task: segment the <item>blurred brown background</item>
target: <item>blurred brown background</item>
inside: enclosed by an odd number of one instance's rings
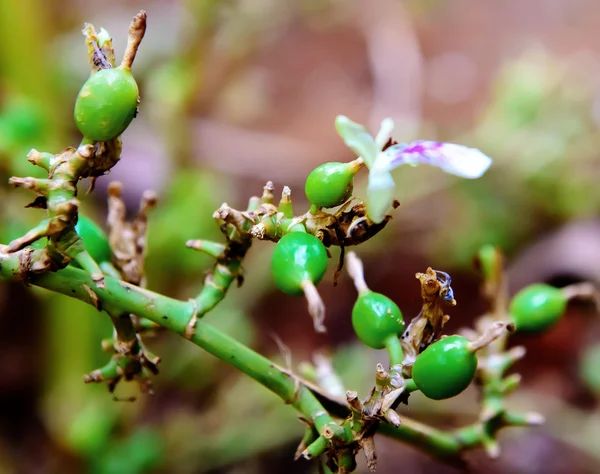
[[[395,173],[401,206],[384,232],[360,249],[370,287],[395,299],[408,320],[419,311],[418,284],[413,275],[430,265],[451,273],[458,305],[452,312],[451,331],[468,324],[485,309],[470,259],[486,243],[498,244],[507,254],[512,291],[537,280],[562,285],[582,280],[600,281],[600,171],[598,123],[600,119],[600,4],[591,0],[420,1],[378,0],[174,0],[154,1],[0,0],[0,179],[39,173],[24,158],[30,148],[55,152],[80,140],[71,117],[75,96],[89,73],[81,29],[86,21],[110,31],[119,57],[123,52],[129,20],[140,9],[147,10],[149,28],[133,69],[143,95],[140,114],[124,135],[123,159],[108,177],[100,179],[94,194],[82,197],[85,212],[104,222],[106,187],[111,179],[122,180],[132,213],[144,189],[157,190],[161,204],[151,217],[148,261],[149,287],[185,299],[197,293],[210,260],[184,248],[187,238],[219,238],[210,214],[223,202],[240,208],[270,180],[291,187],[297,213],[308,208],[302,189],[309,170],[326,161],[347,161],[353,156],[334,131],[334,116],[343,114],[375,131],[383,117],[395,118],[397,140],[434,139],[478,147],[495,160],[492,169],[479,181],[463,181],[427,167],[398,169]],[[114,403],[104,386],[83,386],[81,376],[106,362],[98,343],[111,332],[108,318],[80,303],[33,288],[3,284],[0,289],[0,473],[209,473],[315,472],[315,466],[291,460],[303,428],[292,411],[267,391],[181,339],[165,334],[147,343],[162,359],[154,397],[142,396],[134,403]],[[600,473],[600,387],[581,372],[589,349],[600,342],[598,318],[587,304],[578,304],[548,335],[514,341],[527,346],[529,355],[515,367],[524,377],[523,387],[509,401],[511,407],[541,411],[549,420],[543,428],[507,430],[501,434],[502,457],[492,463],[480,452],[468,454],[476,473]],[[270,243],[257,243],[246,260],[246,283],[206,318],[259,352],[281,359],[275,336],[290,348],[296,365],[317,350],[329,352],[347,387],[365,395],[371,385],[374,366],[386,356],[357,345],[349,319],[355,293],[347,277],[334,289],[330,274],[321,286],[328,311],[328,337],[315,336],[304,302],[275,292],[269,273]],[[439,426],[456,426],[474,421],[478,407],[474,389],[452,400],[432,403],[415,394],[404,413]],[[378,438],[379,474],[453,471],[394,441]],[[1,184],[0,229],[3,243],[23,233],[41,217],[40,211],[21,209],[31,196]],[[118,395],[137,394],[137,387],[122,386]],[[364,181],[358,181],[355,194],[364,193]]]

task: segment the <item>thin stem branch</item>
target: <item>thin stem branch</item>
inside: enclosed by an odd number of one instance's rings
[[[403,349],[399,339],[396,335],[392,335],[385,341],[385,345],[389,355],[390,361],[390,366],[394,366],[401,365],[404,359]]]
[[[412,445],[420,450],[440,459],[458,461],[458,456],[462,451],[464,447],[459,438],[453,434],[428,426],[406,417],[402,415],[402,424],[397,427],[386,423],[382,423],[379,428],[380,433],[408,444]]]

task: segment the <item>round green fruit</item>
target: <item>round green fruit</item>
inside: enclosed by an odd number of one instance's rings
[[[276,286],[283,292],[290,295],[299,296],[304,294],[302,284],[306,281],[310,281],[316,285],[321,281],[327,269],[328,259],[326,248],[318,238],[305,232],[292,232],[283,236],[276,245],[272,255],[272,273]]]
[[[101,228],[94,222],[90,219],[80,214],[75,229],[80,238],[83,240],[84,248],[97,263],[110,262],[112,255],[112,251],[107,237]]]
[[[412,369],[413,380],[421,392],[430,399],[439,400],[450,398],[459,394],[467,388],[473,380],[477,366],[477,356],[466,347],[470,341],[462,336],[451,336],[439,340],[429,346],[417,357]]]
[[[106,141],[114,139],[123,133],[135,116],[138,104],[139,94],[139,89],[130,69],[119,67],[98,71],[89,78],[80,90],[75,104],[74,117],[77,127],[85,138],[95,141]]]
[[[382,349],[386,347],[386,340],[392,337],[398,337],[404,332],[405,326],[402,313],[396,304],[390,299],[382,294],[368,290],[360,293],[352,311],[352,322],[354,330],[356,334],[363,344],[374,349]]]
[[[546,330],[553,326],[560,318],[564,314],[567,304],[567,298],[562,290],[546,284],[533,284],[523,289],[514,296],[510,305],[509,312],[514,323],[517,331],[534,333]]]
[[[328,208],[337,206],[345,202],[351,197],[353,189],[353,182],[354,176],[360,167],[353,162],[348,163],[334,162],[329,162],[321,165],[314,169],[309,175],[306,181],[305,188],[305,193],[309,201],[314,205]]]

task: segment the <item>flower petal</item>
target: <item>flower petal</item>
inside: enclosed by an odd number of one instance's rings
[[[366,204],[367,214],[370,220],[377,224],[382,222],[388,213],[393,203],[395,187],[395,183],[389,171],[374,168],[370,170],[368,183]]]
[[[455,144],[423,140],[419,140],[408,144],[398,144],[387,149],[384,153],[388,159],[385,168],[391,170],[403,164],[415,164],[422,163],[438,167],[451,174],[465,178],[473,179],[481,177],[491,165],[492,159],[477,149]]]
[[[348,117],[340,115],[336,117],[335,126],[338,133],[342,138],[348,147],[355,152],[357,156],[362,157],[367,167],[372,166],[379,150],[376,145],[375,140],[363,126],[352,121]]]

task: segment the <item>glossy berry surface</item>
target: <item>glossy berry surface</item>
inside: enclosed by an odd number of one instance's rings
[[[382,349],[386,347],[386,340],[391,337],[399,337],[404,331],[405,326],[402,313],[396,304],[391,299],[381,294],[368,290],[360,294],[352,310],[352,322],[355,333],[362,343],[374,349]]]
[[[110,262],[112,253],[107,237],[101,228],[94,222],[90,219],[80,214],[78,218],[78,222],[75,227],[75,230],[83,242],[85,249],[97,263]]]
[[[353,189],[353,180],[357,167],[352,163],[331,162],[320,165],[311,172],[308,177],[305,184],[305,193],[309,201],[314,205],[324,207],[335,207],[345,202],[351,197]]]
[[[514,323],[517,331],[526,332],[540,332],[548,329],[554,325],[564,313],[567,305],[567,299],[563,292],[559,289],[546,284],[533,284],[523,289],[514,296],[510,305],[509,312]]]
[[[456,396],[467,388],[473,380],[477,366],[477,356],[466,348],[470,340],[460,336],[450,336],[435,342],[425,349],[417,358],[412,369],[413,380],[421,392],[430,399],[439,400],[450,398]]]
[[[307,280],[317,284],[321,281],[327,269],[328,259],[326,248],[318,238],[305,232],[292,232],[283,236],[276,245],[272,255],[272,273],[276,286],[283,292],[290,295],[299,296],[303,294],[302,283]]]
[[[139,89],[130,69],[118,67],[116,68],[100,70],[91,76],[82,87],[77,97],[74,112],[74,118],[78,128],[85,138],[95,141],[107,141],[115,138],[122,134],[134,118],[138,104]]]

